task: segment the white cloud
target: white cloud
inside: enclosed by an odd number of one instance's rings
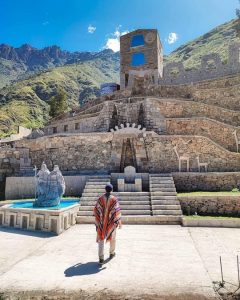
[[[96,27],[95,27],[90,24],[88,27],[88,33],[89,33],[93,34],[96,30]]]
[[[49,25],[49,21],[46,21],[41,24],[44,26],[45,26]]]
[[[173,32],[169,33],[167,40],[168,44],[172,44],[175,43],[178,39],[178,35],[176,34],[178,33]]]
[[[115,30],[115,32],[111,34],[111,37],[107,39],[106,43],[104,47],[106,49],[110,49],[116,52],[120,50],[120,36],[121,36],[129,32],[130,31],[125,31],[121,32],[120,27],[121,29],[121,25],[119,25]]]

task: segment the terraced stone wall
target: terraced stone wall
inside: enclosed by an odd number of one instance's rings
[[[206,104],[199,103],[192,101],[175,100],[165,99],[152,99],[152,105],[159,109],[163,116],[167,118],[182,118],[201,117],[205,117],[210,119],[214,119],[220,122],[226,123],[233,126],[239,126],[240,122],[240,112],[226,109],[219,107],[206,105]]]
[[[99,171],[110,171],[119,172],[123,153],[124,145],[129,144],[132,152],[129,157],[134,161],[139,172],[148,172],[152,173],[163,172],[174,172],[178,171],[178,159],[173,147],[176,145],[179,155],[189,156],[190,167],[190,171],[194,172],[198,170],[197,156],[199,156],[201,162],[208,163],[208,172],[217,172],[238,171],[240,168],[240,153],[233,153],[217,145],[207,138],[198,136],[160,135],[153,132],[127,133],[124,129],[122,133],[93,133],[77,135],[58,135],[42,137],[34,140],[22,140],[15,143],[15,150],[13,149],[11,153],[17,152],[24,148],[29,149],[29,153],[32,165],[37,165],[38,169],[44,160],[51,168],[54,164],[58,164],[61,170],[66,171],[92,170]],[[182,170],[186,171],[186,166],[183,161]]]
[[[217,143],[221,146],[233,152],[237,151],[235,138],[233,133],[236,129],[240,137],[240,130],[236,127],[231,126],[220,122],[205,118],[177,118],[173,119],[169,118],[170,119],[166,119],[166,130],[167,134],[172,135],[189,135],[204,136],[209,138],[213,141]]]
[[[196,213],[201,215],[205,215],[228,216],[235,216],[240,217],[240,196],[197,196],[193,197],[193,196],[186,197],[182,196],[178,196],[182,210],[184,214],[194,214]]]
[[[208,164],[208,172],[217,172],[238,171],[240,168],[240,154],[230,152],[219,146],[207,138],[199,136],[157,136],[157,135],[150,137],[147,135],[145,142],[149,164],[150,173],[163,172],[169,173],[170,172],[176,172],[178,169],[178,160],[173,148],[175,146],[176,146],[180,157],[181,156],[189,157],[190,172],[198,171],[197,155],[199,156],[200,162],[204,162]],[[186,162],[183,162],[181,170],[186,171]]]

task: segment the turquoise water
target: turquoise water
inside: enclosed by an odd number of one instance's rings
[[[58,206],[44,207],[34,207],[33,204],[35,202],[17,202],[10,205],[11,208],[15,208],[34,209],[44,209],[57,210],[69,207],[70,206],[74,205],[79,203],[79,200],[75,199],[64,199],[66,200],[62,200]]]

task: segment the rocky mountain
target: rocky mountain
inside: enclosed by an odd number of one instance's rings
[[[112,52],[102,58],[96,58],[96,59],[76,64],[67,65],[49,70],[16,83],[11,86],[4,87],[0,91],[0,138],[15,132],[18,124],[27,127],[42,127],[49,118],[49,101],[52,96],[56,94],[59,89],[63,89],[67,94],[69,109],[78,105],[84,100],[91,98],[96,98],[99,94],[99,87],[101,83],[108,82],[118,82],[119,78],[119,57]]]
[[[0,137],[8,135],[16,131],[18,124],[27,127],[41,127],[49,118],[49,100],[56,92],[60,88],[64,89],[68,96],[69,108],[78,105],[85,99],[89,98],[93,98],[99,95],[99,87],[101,83],[113,81],[119,83],[119,53],[115,53],[110,50],[106,50],[94,53],[90,52],[76,52],[72,53],[62,50],[56,46],[49,47],[39,50],[27,45],[17,48],[5,45],[0,45],[0,86],[6,86],[0,90]],[[164,63],[175,61],[183,61],[186,68],[197,68],[200,63],[201,56],[214,52],[219,53],[223,62],[227,60],[227,51],[229,44],[240,41],[236,34],[237,20],[233,20],[214,29],[202,36],[180,47],[164,58]]]
[[[0,88],[1,88],[13,82],[25,79],[34,74],[54,68],[60,66],[79,63],[82,62],[94,60],[99,58],[103,59],[109,56],[114,56],[118,58],[120,54],[114,54],[114,52],[110,50],[104,50],[100,52],[70,52],[61,50],[61,48],[57,46],[52,46],[41,49],[37,49],[27,44],[25,44],[18,48],[13,47],[5,44],[0,44]]]

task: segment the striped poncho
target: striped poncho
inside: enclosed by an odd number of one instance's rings
[[[97,232],[97,241],[107,239],[105,240],[110,241],[112,238],[112,234],[114,230],[118,225],[121,217],[121,212],[118,200],[115,196],[111,195],[110,195],[108,201],[106,195],[104,194],[98,199],[93,212],[94,212],[96,228]]]

